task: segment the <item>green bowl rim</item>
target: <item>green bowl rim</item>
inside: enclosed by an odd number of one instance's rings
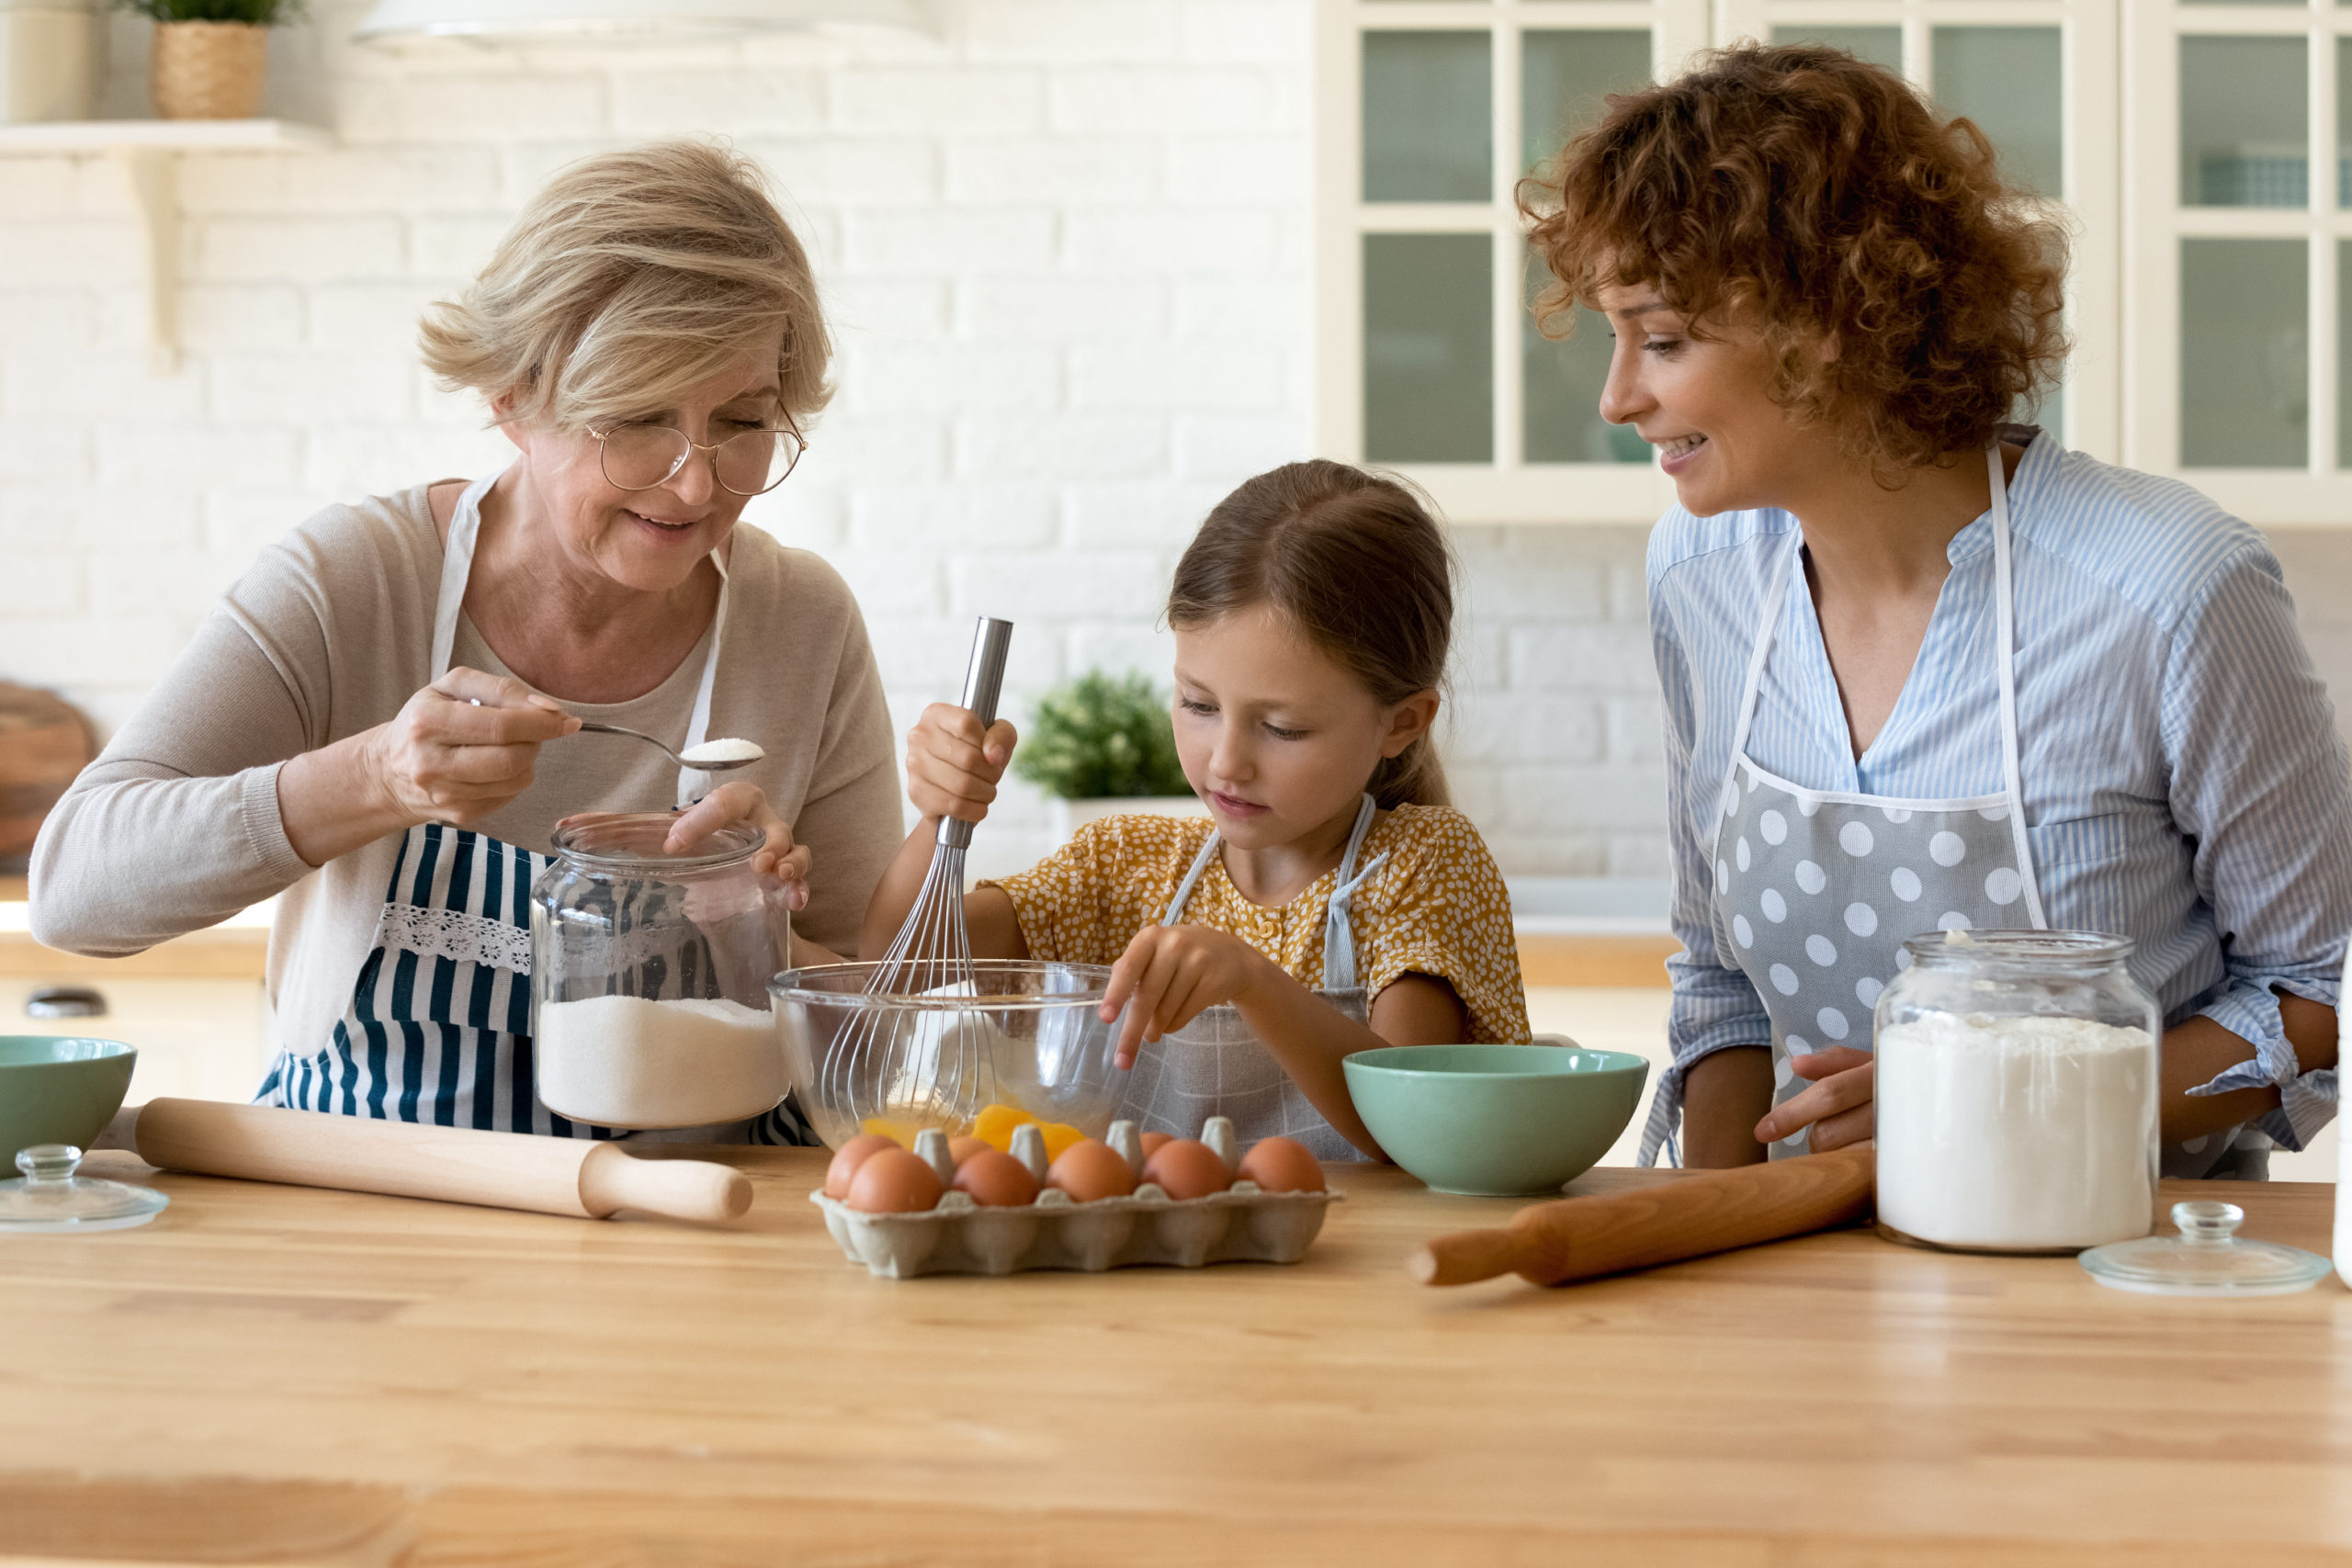
[[[72,1065],[75,1061],[95,1061],[112,1060],[120,1055],[136,1055],[139,1048],[128,1043],[89,1034],[62,1034],[0,1033],[0,1046],[16,1042],[84,1042],[118,1048],[96,1056],[59,1060],[9,1063],[0,1061],[0,1071],[14,1068],[52,1066]]]
[[[1466,1044],[1518,1049],[1569,1049],[1598,1056],[1617,1058],[1617,1064],[1576,1073],[1524,1072],[1483,1069],[1472,1071],[1410,1067],[1374,1060],[1393,1052],[1430,1050],[1431,1045],[1390,1045],[1352,1053],[1343,1057],[1343,1067],[1361,1067],[1364,1070],[1405,1077],[1461,1080],[1474,1078],[1495,1080],[1576,1077],[1600,1077],[1637,1071],[1645,1073],[1651,1063],[1639,1054],[1581,1045],[1559,1046],[1535,1043],[1521,1044],[1503,1043],[1449,1043],[1443,1048]]]

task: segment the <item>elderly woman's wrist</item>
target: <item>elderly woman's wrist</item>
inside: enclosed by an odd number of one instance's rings
[[[277,773],[279,818],[288,843],[308,865],[318,866],[388,833],[404,829],[424,818],[407,810],[391,786],[383,764],[382,727],[290,759]]]

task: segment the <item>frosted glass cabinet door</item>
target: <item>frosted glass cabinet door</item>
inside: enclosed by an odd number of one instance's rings
[[[1771,30],[1772,43],[1816,43],[1847,51],[1865,62],[1877,64],[1899,75],[1903,73],[1902,28],[1896,26],[1792,24],[1776,26]]]
[[[1364,456],[1372,462],[1487,463],[1494,459],[1493,310],[1492,234],[1484,233],[1368,234],[1363,237]]]
[[[1597,312],[1580,306],[1574,310],[1575,330],[1566,340],[1546,338],[1538,331],[1532,310],[1522,341],[1525,460],[1536,463],[1648,463],[1654,451],[1631,425],[1612,425],[1600,415],[1598,405],[1607,379],[1613,346],[1611,323]],[[1531,280],[1531,302],[1548,280],[1538,265]],[[1567,322],[1562,315],[1549,321],[1555,331]]]
[[[2337,248],[2337,298],[2339,302],[2336,353],[2337,406],[2337,460],[2339,468],[2352,469],[2352,311],[2345,310],[2342,302],[2352,299],[2352,242],[2339,241]]]
[[[1968,118],[1994,142],[2004,175],[2051,199],[2064,197],[2062,34],[2055,27],[1939,27],[1932,33],[1933,97],[1945,112]]]
[[[1612,344],[1607,321],[1587,308],[1576,310],[1576,331],[1564,342],[1545,338],[1530,310],[1521,324],[1522,442],[1525,461],[1540,463],[1646,463],[1652,451],[1630,428],[1611,426],[1600,416],[1597,405],[1608,371]],[[1648,30],[1530,30],[1521,36],[1523,169],[1555,160],[1566,141],[1598,118],[1609,93],[1636,90],[1652,80],[1652,39]],[[1540,257],[1530,257],[1529,303],[1549,282]]]
[[[1362,93],[1364,105],[1363,195],[1366,201],[1488,201],[1493,194],[1490,34],[1483,31],[1367,31],[1363,38]]]
[[[2309,248],[2303,240],[2188,238],[2181,241],[2180,453],[2186,468],[2302,468],[2309,460],[2308,326]]]
[[[2307,45],[2302,37],[2188,37],[2180,39],[2180,116],[2181,204],[2191,207],[2301,208],[2309,202]]]
[[[1648,29],[1530,30],[1521,34],[1521,170],[1555,158],[1567,141],[1598,119],[1608,94],[1635,91],[1652,79],[1652,39]]]

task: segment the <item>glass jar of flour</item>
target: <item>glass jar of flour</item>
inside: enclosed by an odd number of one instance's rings
[[[722,829],[690,855],[671,854],[662,846],[673,818],[667,813],[597,815],[574,820],[554,835],[555,859],[532,889],[534,1040],[537,1097],[552,1112],[593,1125],[635,1130],[712,1126],[760,1116],[776,1105],[787,1091],[785,1064],[767,1003],[768,978],[790,965],[789,916],[779,882],[756,873],[752,859],[765,840],[760,829],[739,825]]]
[[[1902,971],[1875,1005],[1876,1194],[1880,1227],[1899,1238],[1954,1248],[2007,1252],[2070,1252],[2151,1233],[2157,1164],[2159,1008],[2126,968],[2131,941],[2086,931],[1965,931],[1910,938]]]

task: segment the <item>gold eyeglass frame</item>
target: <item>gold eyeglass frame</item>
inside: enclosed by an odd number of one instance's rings
[[[808,449],[808,440],[788,413],[785,413],[783,427],[741,432],[718,444],[696,443],[683,431],[669,425],[625,426],[617,423],[601,432],[591,426],[586,431],[599,442],[599,471],[607,482],[625,491],[638,492],[665,486],[693,460],[696,452],[709,453],[714,482],[729,493],[748,498],[771,492],[788,479]],[[646,485],[629,486],[614,479],[605,465],[608,437],[625,428],[643,428],[667,431],[684,442],[687,449],[661,479]],[[796,445],[784,471],[761,491],[745,492],[727,484],[719,475],[716,453],[730,442],[763,434],[772,435],[790,434]]]

